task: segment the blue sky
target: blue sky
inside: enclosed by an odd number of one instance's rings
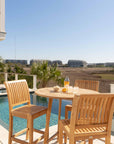
[[[87,61],[88,63],[97,62],[114,62],[114,0],[6,0],[6,30],[7,34],[6,36],[6,40],[0,42],[0,56],[5,59],[14,59],[16,55],[16,59],[28,59],[26,60],[35,59],[46,59],[55,60],[59,59],[66,63],[70,59],[78,59]]]

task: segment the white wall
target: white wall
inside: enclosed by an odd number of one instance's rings
[[[5,38],[6,33],[5,30],[5,0],[0,0],[0,40],[4,40]]]

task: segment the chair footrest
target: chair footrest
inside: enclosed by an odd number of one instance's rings
[[[12,141],[13,141],[23,144],[28,144],[30,143],[23,140],[16,138],[13,136],[11,137]],[[31,144],[36,144],[41,141],[44,137],[44,135],[41,136],[36,140]]]
[[[44,135],[38,138],[38,139],[33,142],[33,144],[36,144],[41,141],[44,137]]]
[[[28,144],[29,143],[23,140],[19,140],[21,139],[15,138],[14,136],[10,138],[13,140],[11,141],[13,141],[24,144]]]
[[[27,128],[24,129],[14,134],[14,137],[16,137],[22,134],[23,133],[24,133],[29,129]]]
[[[44,134],[45,132],[37,129],[33,129],[33,131],[41,134]]]

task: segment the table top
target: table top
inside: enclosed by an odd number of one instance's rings
[[[77,95],[82,94],[98,94],[99,92],[92,90],[88,89],[84,89],[80,88],[78,90],[71,93],[67,93],[66,91],[66,93],[62,92],[62,88],[59,88],[61,89],[57,92],[54,91],[53,87],[48,87],[44,88],[41,88],[36,90],[35,93],[36,95],[49,98],[60,99],[69,99],[70,100],[71,99],[72,100],[74,96],[74,94],[79,94]]]

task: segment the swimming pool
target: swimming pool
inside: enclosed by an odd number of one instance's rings
[[[3,97],[0,97],[0,124],[7,129],[9,129],[9,111],[8,100],[7,96]],[[58,123],[58,112],[59,104],[59,100],[55,99],[53,101],[51,115],[50,122],[50,126],[55,125]],[[31,103],[34,104],[44,106],[48,106],[48,98],[40,97],[41,96],[36,96],[33,94],[31,94]],[[27,121],[24,119],[19,118],[15,117],[14,118],[14,132],[17,132],[23,129],[24,128],[26,128]],[[45,128],[46,116],[47,115],[44,115],[40,117],[35,119],[34,122],[34,128],[39,129]],[[65,112],[65,105],[67,104],[71,104],[71,101],[63,100],[62,103],[62,107],[61,118],[64,118]]]

